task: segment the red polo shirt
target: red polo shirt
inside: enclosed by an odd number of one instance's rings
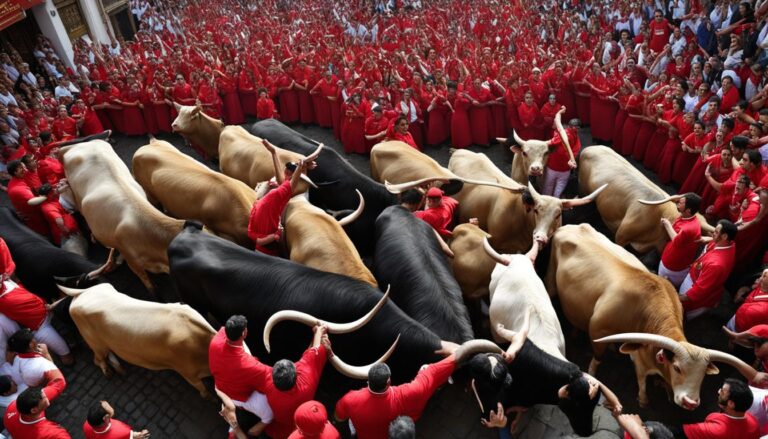
[[[760,437],[758,424],[754,417],[746,412],[744,417],[738,418],[727,415],[723,413],[710,413],[702,423],[685,425],[683,427],[685,434],[688,439],[728,439],[734,438],[745,439],[757,439]]]
[[[35,196],[28,184],[24,180],[12,177],[7,186],[7,192],[14,209],[27,227],[45,237],[50,235],[47,224],[38,206],[30,206],[27,202]]]
[[[678,217],[672,225],[673,228],[677,234],[674,239],[667,243],[662,253],[661,259],[665,267],[672,271],[680,271],[688,268],[695,258],[698,247],[698,241],[701,236],[701,226],[695,215],[688,218]]]
[[[730,273],[735,263],[735,244],[731,244],[725,247],[714,247],[714,243],[710,243],[705,249],[704,253],[693,263],[689,273],[693,281],[693,285],[686,293],[689,300],[683,303],[685,311],[690,311],[704,307],[714,308],[719,302],[723,289],[724,284]]]
[[[16,400],[9,405],[4,417],[4,424],[9,433],[16,439],[67,439],[71,438],[64,428],[53,422],[46,419],[43,412],[43,416],[33,421],[28,421],[21,419],[22,415],[18,412]],[[46,387],[42,390],[51,402],[59,396],[66,387],[66,383],[62,374],[58,371],[58,375],[48,383]]]
[[[5,241],[0,237],[0,275],[9,275],[14,272],[16,267]],[[0,291],[2,288],[0,286]]]
[[[414,215],[426,222],[436,230],[442,237],[451,237],[452,233],[449,229],[451,221],[453,220],[453,214],[459,203],[454,199],[448,196],[442,196],[442,202],[440,206],[426,209],[426,210],[414,212]]]
[[[271,379],[271,375],[266,375],[262,364],[253,356],[245,352],[243,346],[230,344],[227,339],[224,328],[221,328],[209,344],[209,367],[214,378],[216,387],[234,400],[246,402],[253,392],[257,390],[262,391],[259,387],[265,380]]]
[[[570,157],[562,140],[560,134],[556,132],[554,136],[550,141],[550,145],[556,148],[554,150],[550,155],[547,161],[547,167],[558,172],[563,172],[571,170],[568,164]],[[575,158],[580,151],[581,145],[577,130],[569,127],[565,129],[568,140]]]
[[[63,165],[57,159],[50,157],[46,157],[38,162],[38,175],[41,181],[45,183],[48,183],[54,187],[65,175]]]
[[[768,324],[768,292],[762,291],[759,286],[752,290],[745,300],[735,313],[735,326],[737,332],[746,331],[757,325],[764,324]]]
[[[292,195],[292,189],[289,180],[285,180],[278,188],[272,190],[259,200],[255,202],[251,210],[247,233],[250,239],[255,243],[258,238],[263,238],[277,232],[283,210],[289,201]],[[272,255],[278,255],[277,250],[257,245],[256,249],[264,253]]]
[[[399,416],[406,415],[417,421],[429,399],[439,386],[446,382],[455,368],[455,361],[451,358],[446,358],[420,371],[412,382],[398,386],[391,387],[382,393],[373,393],[367,388],[348,392],[337,404],[335,409],[337,417],[341,419],[351,419],[360,438],[367,439],[388,439],[388,425]]]
[[[131,439],[132,428],[119,420],[111,419],[109,425],[102,429],[95,429],[86,421],[83,425],[83,432],[86,439]]]
[[[8,285],[13,285],[13,283],[6,281],[3,286],[0,295],[0,312],[18,323],[22,326],[32,329],[33,331],[38,329],[46,318],[47,314],[45,303],[41,298],[29,292],[22,285],[17,285],[11,289]]]

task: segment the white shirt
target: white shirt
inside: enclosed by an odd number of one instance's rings
[[[0,94],[0,101],[3,105],[7,107],[9,103],[13,103],[14,105],[18,106],[18,104],[14,96],[9,92],[6,93],[8,94]]]
[[[23,358],[16,356],[11,366],[20,377],[20,383],[23,383],[31,387],[43,384],[44,374],[47,372],[53,370],[58,370],[55,364],[49,360],[41,356],[37,356],[29,358]]]
[[[7,74],[10,79],[14,82],[18,79],[19,75],[19,71],[16,69],[14,65],[10,64],[3,64],[3,68]]]

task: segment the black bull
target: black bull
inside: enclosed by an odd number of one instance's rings
[[[329,148],[324,148],[317,160],[317,168],[308,172],[308,176],[317,184],[318,188],[309,190],[309,199],[312,204],[326,210],[353,210],[357,208],[359,201],[355,188],[361,192],[365,200],[365,207],[363,213],[357,220],[346,226],[345,230],[361,255],[372,255],[374,245],[372,232],[375,220],[385,208],[396,203],[396,197],[387,191],[385,187],[355,169],[340,154]],[[308,156],[317,149],[317,142],[295,131],[273,118],[253,124],[250,131],[253,135],[266,139],[276,146]]]
[[[403,311],[435,333],[442,339],[460,344],[473,338],[469,316],[462,299],[462,292],[453,275],[446,256],[438,243],[433,228],[401,206],[391,206],[383,211],[376,221],[375,276],[379,285],[390,285],[392,299]]]
[[[203,233],[197,227],[189,225],[169,245],[170,274],[183,300],[203,315],[210,313],[222,324],[232,315],[243,314],[248,320],[248,344],[255,356],[274,360],[282,358],[298,359],[308,344],[311,334],[310,328],[293,322],[280,323],[271,333],[272,355],[267,355],[262,340],[262,333],[267,320],[276,312],[289,309],[308,313],[322,320],[345,323],[357,319],[372,309],[382,296],[380,291],[362,282],[340,275],[323,272],[285,260],[245,249],[223,239]],[[370,364],[385,352],[400,334],[400,342],[388,362],[392,367],[393,381],[402,382],[412,379],[421,365],[437,361],[442,357],[434,352],[442,347],[439,337],[409,317],[390,300],[367,325],[352,333],[331,336],[334,351],[348,364],[357,365]]]

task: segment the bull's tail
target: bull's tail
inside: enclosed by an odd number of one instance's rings
[[[71,288],[60,285],[57,284],[57,286],[60,290],[61,291],[68,296],[75,297],[76,297],[83,293],[87,289],[79,289]]]

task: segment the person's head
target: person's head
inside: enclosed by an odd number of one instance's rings
[[[383,108],[378,103],[371,108],[372,114],[376,120],[380,119],[383,115]]]
[[[726,130],[725,133],[729,133],[733,130],[735,126],[735,122],[734,120],[729,118],[726,118],[722,120],[721,124],[721,128],[723,128]],[[710,103],[710,107],[713,107],[713,103]],[[714,109],[715,108],[717,108],[717,105],[714,105]],[[719,106],[719,102],[718,100],[718,104]]]
[[[423,196],[421,192],[417,189],[409,189],[400,194],[400,203],[405,207],[412,212],[418,209],[421,203]]]
[[[700,137],[704,135],[705,131],[705,127],[704,122],[700,121],[701,120],[696,120],[694,123],[694,130],[693,128],[694,134],[698,137]]]
[[[278,390],[287,391],[294,387],[296,380],[296,369],[294,364],[291,360],[283,359],[273,365],[272,374],[273,383]]]
[[[34,337],[34,333],[29,329],[25,328],[19,330],[12,334],[8,341],[8,350],[18,354],[25,354],[34,351],[37,347],[37,343]]]
[[[7,170],[10,175],[17,178],[22,178],[27,171],[25,165],[19,160],[11,160],[7,165]]]
[[[106,400],[94,402],[89,409],[87,417],[87,421],[90,426],[94,428],[98,428],[103,427],[110,423],[110,419],[114,416],[114,410]]]
[[[743,152],[742,158],[740,162],[740,166],[746,171],[749,172],[760,166],[762,162],[762,156],[758,150],[748,149]]]
[[[738,159],[741,162],[744,156],[744,151],[746,150],[749,143],[749,137],[738,135],[740,136],[735,136],[731,139],[730,146],[733,153],[733,157]]]
[[[415,423],[411,417],[403,415],[393,420],[389,425],[388,430],[388,439],[416,439],[416,428]]]
[[[38,190],[38,194],[41,196],[44,196],[51,200],[55,199],[58,195],[57,191],[55,191],[53,186],[52,186],[48,183],[43,183]]]
[[[578,370],[571,377],[569,384],[562,387],[558,390],[558,406],[568,418],[575,432],[581,435],[587,435],[592,432],[592,413],[600,398],[599,384],[593,379],[589,379]]]
[[[30,154],[26,154],[20,159],[27,169],[29,171],[36,172],[38,164],[36,159]]]
[[[404,134],[409,131],[408,130],[409,124],[408,119],[404,116],[400,115],[402,116],[397,117],[395,121],[394,126],[395,131],[399,133],[400,134]]]
[[[258,97],[261,98],[267,98],[268,96],[268,92],[266,88],[262,87],[258,89]]]
[[[234,342],[243,339],[247,336],[247,320],[245,316],[241,315],[235,315],[230,317],[227,321],[225,325],[225,332],[227,339]]]
[[[0,378],[0,395],[5,396],[9,396],[15,394],[17,390],[17,384],[15,383],[10,375],[2,375]]]
[[[38,415],[45,411],[50,406],[50,402],[40,386],[34,386],[26,389],[19,395],[16,401],[18,411],[23,415]]]
[[[731,167],[732,163],[733,154],[730,148],[723,148],[720,153],[721,159],[721,164],[725,166],[726,167]]]
[[[686,193],[677,201],[676,205],[679,213],[680,213],[685,217],[689,217],[698,213],[700,208],[701,202],[701,197],[694,193]]]
[[[645,429],[647,432],[650,439],[675,439],[674,435],[667,426],[659,422],[655,421],[645,421],[644,424]]]
[[[722,410],[726,412],[741,413],[748,411],[753,402],[753,395],[747,384],[738,379],[728,378],[718,391],[718,404]]]
[[[734,223],[730,221],[725,219],[718,220],[718,222],[714,232],[713,237],[714,242],[719,243],[726,243],[734,240],[736,236],[737,232],[737,227]]]
[[[733,84],[733,79],[729,76],[725,76],[724,75],[721,81],[722,87],[724,90],[728,90]]]
[[[368,376],[368,387],[371,392],[380,393],[386,391],[390,384],[391,371],[388,365],[384,363],[377,363],[369,369]]]
[[[442,203],[443,191],[437,187],[433,187],[428,190],[426,194],[427,200],[427,207],[432,208],[439,207]]]
[[[735,188],[736,193],[743,194],[750,186],[750,180],[749,178],[746,174],[742,174],[737,178]]]
[[[685,101],[681,98],[675,98],[673,101],[673,109],[675,113],[682,112],[685,107]]]

